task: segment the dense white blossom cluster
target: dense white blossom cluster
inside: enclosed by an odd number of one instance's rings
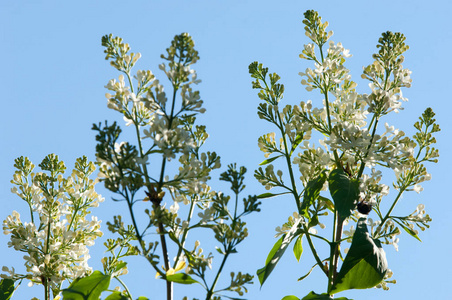
[[[362,78],[369,81],[370,94],[357,92],[357,83],[353,81],[345,62],[352,54],[341,44],[329,40],[333,33],[326,30],[329,22],[322,22],[317,12],[310,10],[305,13],[305,33],[312,41],[304,46],[300,58],[310,61],[315,65],[300,73],[302,85],[310,92],[320,92],[321,98],[316,106],[312,100],[301,101],[299,105],[282,105],[284,85],[278,82],[281,77],[256,61],[249,65],[253,88],[259,89],[258,96],[262,101],[258,107],[258,116],[276,127],[277,131],[262,135],[258,140],[258,145],[266,158],[255,172],[255,177],[269,192],[262,194],[262,198],[288,194],[294,197],[300,219],[290,217],[288,222],[276,228],[276,237],[281,237],[268,256],[278,256],[292,238],[299,235],[295,242],[294,253],[298,261],[301,254],[301,237],[306,238],[318,266],[322,268],[329,281],[328,295],[333,294],[345,271],[337,272],[341,250],[339,245],[345,240],[352,243],[351,258],[345,257],[343,266],[347,270],[360,254],[359,245],[365,236],[380,261],[386,261],[381,244],[392,244],[397,251],[401,229],[420,241],[416,228],[424,230],[431,220],[421,203],[411,215],[397,216],[393,210],[404,193],[408,191],[422,192],[422,182],[432,179],[424,164],[428,162],[437,162],[438,152],[432,145],[436,142],[433,133],[440,131],[431,108],[427,108],[414,126],[418,130],[412,138],[384,121],[386,114],[400,112],[406,100],[401,89],[411,87],[411,71],[403,67],[404,58],[403,54],[408,48],[402,33],[384,32],[377,45],[378,50],[369,66],[363,68]],[[330,256],[327,264],[318,256],[312,237],[329,244]],[[329,214],[333,215],[333,240],[326,238],[316,230],[326,228],[322,220]],[[380,286],[386,289],[385,283],[390,276],[385,277],[386,268],[375,277],[375,282],[363,284],[361,288],[376,286],[382,280]],[[395,179],[391,186],[382,181],[383,174],[392,171]],[[270,271],[264,268],[259,270],[262,283]],[[391,187],[395,195],[388,206],[380,204],[390,198]],[[347,283],[338,290],[348,289],[350,284],[356,288],[355,283]],[[275,265],[268,258],[266,267]],[[281,165],[285,165],[288,171],[280,171]],[[376,214],[375,221],[366,216]],[[275,250],[280,243],[280,250]],[[299,178],[294,167],[298,169]]]
[[[95,170],[94,164],[84,157],[77,159],[76,165],[71,175],[66,178],[63,177],[65,166],[55,155],[48,155],[40,166],[45,172],[33,173],[34,165],[26,158],[21,157],[16,160],[16,170],[12,182],[15,186],[11,190],[29,205],[31,222],[23,222],[19,213],[15,211],[3,221],[3,233],[10,236],[9,247],[24,253],[26,274],[16,273],[14,268],[3,267],[3,271],[9,274],[1,274],[1,278],[10,278],[15,280],[26,278],[30,280],[30,285],[39,284],[50,286],[55,295],[61,288],[61,284],[66,280],[72,280],[90,273],[92,269],[88,266],[89,252],[88,247],[93,245],[96,238],[102,236],[100,229],[100,221],[94,216],[89,216],[91,208],[96,207],[104,200],[95,190],[96,181],[89,178]]]

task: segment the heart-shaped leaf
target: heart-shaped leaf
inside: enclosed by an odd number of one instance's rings
[[[282,300],[300,300],[299,298],[293,295],[288,295],[290,296],[286,296],[281,299]]]
[[[198,283],[198,281],[197,281],[187,274],[185,273],[178,273],[171,275],[167,275],[166,278],[169,282],[170,281],[182,284],[189,284]]]
[[[102,274],[100,271],[94,271],[92,274],[86,277],[77,279],[66,289],[62,291],[63,296],[63,300],[98,300],[102,292],[108,289],[110,282],[110,276]]]
[[[305,189],[304,194],[303,203],[302,201],[301,209],[300,213],[304,215],[305,217],[309,218],[309,215],[307,211],[309,207],[313,204],[315,200],[317,200],[320,194],[320,192],[327,178],[326,172],[322,172],[318,177],[308,182]]]
[[[373,239],[368,232],[366,222],[366,218],[360,218],[358,221],[357,228],[354,234],[350,250],[345,258],[340,271],[330,293],[335,294],[341,291],[352,289],[365,289],[373,287],[379,284],[383,279],[388,269],[388,266],[385,253],[379,240]]]
[[[329,300],[333,299],[329,295],[325,293],[321,294],[318,294],[312,291],[308,294],[308,295],[302,298],[302,300]],[[339,298],[333,298],[336,300],[352,300],[354,299],[349,299],[345,297],[341,297]]]
[[[106,298],[103,300],[129,300],[130,298],[123,295],[121,292],[115,291]]]
[[[336,169],[330,172],[328,181],[330,193],[332,197],[337,211],[342,220],[344,220],[351,215],[358,201],[359,197],[359,181],[355,179],[350,179],[348,175],[344,171],[340,169]]]

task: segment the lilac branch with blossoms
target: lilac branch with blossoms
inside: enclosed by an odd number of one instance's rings
[[[25,278],[30,281],[29,286],[35,284],[44,285],[44,300],[59,299],[62,285],[66,280],[70,282],[80,277],[90,274],[93,270],[88,265],[89,254],[88,247],[94,245],[95,239],[101,236],[100,223],[94,215],[88,220],[91,208],[96,207],[104,200],[94,189],[97,180],[88,179],[95,169],[94,163],[88,161],[86,157],[78,158],[71,175],[66,178],[62,177],[66,169],[64,162],[60,161],[56,155],[50,153],[39,166],[43,172],[34,172],[35,167],[27,157],[16,158],[14,166],[17,169],[11,182],[15,186],[11,190],[28,204],[31,222],[23,222],[19,213],[15,211],[3,221],[3,229],[5,234],[11,235],[11,240],[7,245],[24,254],[26,274],[16,273],[15,268],[2,267],[2,270],[8,274],[2,274],[4,286],[18,282],[18,286]],[[10,289],[10,296],[15,289]]]
[[[162,57],[167,63],[159,66],[171,84],[173,96],[168,101],[164,88],[150,70],[138,70],[134,76],[131,71],[142,54],[130,53],[130,46],[120,38],[109,35],[102,37],[102,44],[105,48],[106,58],[114,68],[122,73],[117,80],[111,79],[105,87],[110,91],[106,95],[108,107],[120,113],[126,125],[133,128],[135,142],[120,141],[121,128],[117,123],[93,124],[96,133],[96,155],[99,168],[99,178],[95,181],[87,179],[95,170],[94,163],[88,162],[86,157],[78,159],[72,175],[67,180],[62,177],[66,166],[54,155],[49,155],[39,166],[50,174],[32,172],[34,167],[27,158],[18,158],[15,165],[18,170],[11,182],[19,187],[13,189],[29,206],[31,223],[22,223],[16,211],[5,220],[3,226],[5,234],[12,234],[9,246],[26,253],[27,274],[17,274],[14,269],[4,267],[0,287],[0,293],[9,299],[14,293],[15,283],[27,278],[33,283],[44,284],[45,300],[50,300],[52,291],[54,299],[100,299],[102,292],[110,293],[106,299],[134,299],[130,290],[120,276],[128,274],[127,257],[138,255],[144,257],[155,271],[155,277],[165,283],[167,300],[173,300],[174,284],[198,284],[205,290],[205,300],[218,300],[224,297],[235,299],[230,294],[244,295],[254,276],[240,271],[231,273],[231,279],[225,283],[219,280],[231,255],[238,252],[238,246],[249,236],[244,217],[260,210],[257,196],[239,197],[245,188],[244,180],[246,168],[230,164],[225,172],[220,174],[220,180],[230,182],[233,197],[214,191],[208,184],[213,170],[221,168],[220,157],[214,152],[202,152],[201,148],[208,138],[205,125],[195,125],[197,115],[204,112],[199,91],[192,89],[199,81],[192,66],[199,58],[192,39],[186,32],[175,37]],[[97,218],[89,222],[83,218],[103,199],[94,192],[94,185],[99,180],[115,195],[114,201],[126,202],[131,224],[126,224],[121,215],[114,216],[112,222],[107,222],[108,228],[117,237],[108,239],[105,244],[107,255],[101,259],[103,270],[91,271],[86,262],[89,257],[87,249],[100,234]],[[190,233],[203,229],[211,230],[218,245],[215,249],[217,254],[205,253],[199,240],[191,239]],[[120,287],[109,289],[112,278],[119,282]],[[136,204],[148,205],[140,216]],[[63,280],[70,280],[69,287],[62,289]],[[221,262],[218,267],[212,263],[218,257]],[[137,300],[148,300],[143,295]],[[151,235],[158,238],[149,241]],[[36,224],[36,213],[40,223]]]
[[[208,137],[205,125],[196,125],[196,115],[205,112],[199,91],[193,89],[200,81],[192,67],[199,58],[192,39],[186,32],[175,36],[166,52],[160,56],[166,63],[159,64],[159,69],[164,73],[172,88],[169,99],[162,84],[150,70],[139,70],[132,76],[132,69],[140,57],[141,53],[130,53],[130,46],[121,39],[110,34],[102,37],[102,44],[105,48],[106,58],[114,68],[122,73],[117,79],[110,80],[106,86],[109,91],[106,95],[108,107],[120,113],[126,124],[133,128],[135,142],[120,141],[121,128],[115,122],[111,125],[94,124],[92,129],[96,131],[96,154],[100,171],[99,175],[106,188],[117,195],[113,200],[125,202],[132,224],[126,226],[121,216],[115,216],[112,223],[107,223],[110,231],[120,236],[115,240],[111,239],[105,244],[111,255],[103,259],[104,272],[90,281],[103,280],[104,276],[115,277],[127,273],[127,263],[121,259],[131,255],[142,255],[156,272],[155,277],[164,281],[166,288],[166,299],[173,300],[174,284],[200,284],[205,290],[207,300],[220,298],[226,292],[234,292],[243,295],[247,290],[246,285],[252,283],[253,276],[242,272],[232,273],[230,284],[219,288],[219,279],[228,258],[237,251],[237,246],[249,235],[243,217],[253,212],[258,212],[260,203],[255,196],[244,197],[243,204],[237,201],[245,186],[243,182],[246,169],[232,164],[220,179],[231,183],[236,198],[234,203],[229,203],[230,197],[215,191],[208,185],[213,170],[220,168],[220,157],[214,152],[201,152],[202,148]],[[205,254],[198,239],[191,242],[189,233],[198,229],[211,229],[220,245],[216,249],[222,259],[219,268],[212,268],[213,253]],[[145,223],[139,222],[136,204],[143,203],[149,205],[144,211]],[[121,280],[124,289],[113,292],[123,299],[133,299],[129,290]],[[209,280],[207,268],[214,271],[213,281]],[[147,241],[150,234],[158,236],[157,240]]]
[[[425,213],[425,206],[421,203],[412,214],[401,217],[392,214],[403,193],[409,191],[422,192],[421,182],[431,179],[424,164],[428,162],[437,162],[438,152],[433,146],[436,141],[432,134],[440,131],[431,108],[427,108],[415,125],[417,132],[412,139],[385,122],[384,131],[380,134],[382,119],[390,113],[398,113],[402,109],[402,101],[407,101],[402,94],[402,88],[409,88],[411,84],[410,71],[402,66],[404,59],[403,53],[408,49],[402,33],[385,32],[379,40],[373,63],[365,68],[362,77],[370,82],[371,94],[359,94],[356,90],[356,85],[344,64],[351,55],[341,44],[329,40],[333,33],[327,30],[328,22],[323,23],[317,11],[308,10],[304,20],[306,35],[312,42],[304,46],[300,58],[314,62],[315,69],[308,68],[300,74],[307,91],[319,91],[323,99],[321,108],[315,108],[311,100],[295,105],[281,106],[285,85],[278,83],[281,77],[254,61],[249,67],[253,88],[259,90],[258,96],[263,101],[258,108],[258,116],[277,127],[277,131],[266,134],[259,138],[259,146],[266,158],[255,173],[255,177],[268,190],[280,188],[281,192],[273,193],[267,192],[257,197],[262,199],[291,193],[295,201],[296,210],[284,226],[276,228],[278,240],[270,252],[264,266],[257,272],[261,285],[265,282],[290,244],[294,242],[294,255],[298,261],[303,253],[302,240],[306,239],[316,262],[313,268],[298,280],[305,279],[315,267],[319,267],[327,277],[326,293],[318,294],[313,291],[301,299],[329,299],[339,292],[350,289],[361,289],[380,287],[387,289],[388,278],[392,276],[392,272],[388,267],[382,244],[392,244],[397,248],[398,236],[402,229],[420,241],[415,225],[423,231],[432,219]],[[387,211],[382,210],[381,203],[389,194],[389,186],[381,182],[382,176],[381,168],[393,169],[396,179],[393,186],[397,194]],[[317,241],[326,244],[329,251],[328,256],[317,251]],[[331,241],[323,234],[327,221],[331,221]],[[343,255],[340,245],[344,241],[352,242],[349,251]],[[366,216],[372,211],[378,216],[375,222]],[[280,165],[286,168],[288,176],[284,176],[282,170],[274,170]],[[319,137],[319,147],[310,141]],[[293,300],[300,299],[292,295],[283,298]],[[284,158],[282,164],[275,165],[279,158]],[[298,182],[295,173],[297,168],[300,174]],[[339,258],[344,259],[339,269]],[[349,224],[349,230],[342,229]],[[330,198],[325,193],[328,189]]]

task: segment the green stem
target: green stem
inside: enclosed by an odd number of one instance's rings
[[[195,201],[192,199],[190,207],[189,212],[187,219],[187,228],[185,228],[183,233],[181,241],[181,245],[179,247],[177,255],[174,263],[173,268],[176,268],[180,256],[183,250],[186,238],[188,234],[189,229],[189,225],[193,214],[194,209]]]
[[[47,281],[44,277],[44,280],[40,279],[45,282],[43,282],[45,294],[45,300],[50,300],[48,291],[47,282]]]
[[[402,188],[401,188],[398,194],[390,208],[386,214],[384,218],[381,219],[381,223],[379,226],[380,229],[383,228],[384,224],[387,220],[394,209],[397,203],[400,199],[401,195],[402,195],[406,188],[404,187]],[[375,234],[378,235],[376,237],[377,239],[379,235],[380,233],[379,231]]]
[[[419,156],[421,155],[423,149],[429,145],[428,142],[425,141],[421,144],[419,144],[419,149],[417,154],[415,158],[415,162],[417,162],[419,163],[423,161],[422,160],[420,161],[418,162]],[[424,131],[423,134],[425,136],[427,136],[429,126],[426,126]]]
[[[328,276],[328,272],[323,268],[323,264],[322,261],[318,255],[316,250],[309,233],[308,234],[308,229],[306,225],[304,223],[303,226],[306,233],[307,231],[306,237],[312,253],[317,263],[322,270],[325,274],[327,276]]]
[[[333,241],[330,245],[330,263],[328,275],[328,294],[332,288],[336,278],[337,272],[339,254],[339,247],[341,242],[343,225],[343,221],[341,217],[335,212],[334,218]]]
[[[35,224],[34,222],[33,211],[31,203],[32,200],[28,201],[26,202],[28,202],[31,219],[31,221],[34,225]]]
[[[333,284],[333,280],[334,270],[333,266],[334,264],[334,254],[336,245],[335,240],[337,229],[337,212],[335,209],[334,213],[333,228],[333,232],[332,241],[330,244],[330,252],[329,261],[328,276],[327,289],[328,293],[330,291]]]
[[[144,154],[141,141],[141,136],[139,128],[139,125],[134,122],[138,143],[140,153],[140,157],[143,158],[144,158],[145,155]],[[144,175],[147,186],[150,187],[150,182],[146,164],[146,162],[143,162],[141,165]]]
[[[226,253],[223,259],[220,267],[217,273],[213,283],[211,287],[210,287],[206,296],[206,300],[211,300],[212,296],[213,296],[214,290],[221,273],[223,268],[230,253],[230,249],[227,249]]]
[[[325,242],[329,244],[331,243],[329,240],[324,237],[321,236],[316,234],[309,233],[310,236],[317,238],[324,241]]]
[[[168,272],[169,269],[169,262],[168,251],[165,236],[163,224],[159,222],[158,226],[161,243],[165,267]],[[166,162],[167,159],[164,155],[162,159],[162,164],[159,181],[157,189],[157,193],[161,193],[163,185]],[[168,122],[168,129],[170,130],[172,126],[176,95],[177,91],[177,87],[173,85],[174,89],[173,88],[173,93],[172,106],[170,116]],[[166,280],[167,300],[173,300],[173,288],[172,282]]]
[[[76,208],[75,206],[74,212],[72,214],[71,221],[68,227],[67,231],[70,231],[72,228],[73,223],[74,225],[74,221],[77,216],[77,214],[79,210],[78,205]]]
[[[318,44],[319,48],[319,50],[321,57],[321,63],[322,65],[324,61],[323,48],[323,44]]]
[[[236,193],[235,203],[234,214],[233,220],[235,221],[237,218],[237,214],[238,198],[238,193]]]
[[[292,189],[288,189],[293,193],[296,203],[298,212],[302,211],[301,210],[301,203],[298,194],[294,176],[290,159],[291,155],[288,146],[285,132],[283,122],[280,115],[279,110],[277,112],[279,125],[278,123],[277,125],[280,130],[281,135],[283,139],[284,149],[284,154],[288,168],[290,178],[292,187]]]
[[[379,120],[379,119],[377,116],[375,119],[375,123],[373,129],[371,139],[366,151],[366,153],[361,163],[361,164],[357,177],[357,179],[359,179],[363,173],[365,167],[365,163],[364,161],[368,156],[370,151],[371,145],[372,147],[373,142],[376,132],[377,127]]]
[[[158,227],[162,249],[163,259],[164,257],[164,263],[166,271],[170,269],[168,253],[166,241],[165,236],[165,230],[162,223],[160,222],[159,221],[158,226]],[[172,300],[173,298],[173,291],[172,286],[173,286],[171,281],[165,280],[166,281],[167,299],[168,300]]]
[[[132,220],[133,226],[135,230],[135,233],[139,243],[142,247],[144,247],[143,243],[142,236],[139,231],[139,229],[136,220],[133,210],[133,204],[132,199],[129,200],[128,194],[126,190],[127,195],[126,200],[128,206],[129,212],[130,215]]]
[[[372,118],[370,124],[369,122],[368,130],[369,132],[372,127],[373,123],[377,118],[375,114],[374,114]]]
[[[132,93],[134,93],[134,91],[133,84],[131,79],[130,72],[128,71],[124,71],[124,72],[127,76],[129,83],[130,88]]]
[[[132,293],[131,295],[130,291],[124,282],[117,276],[113,277],[123,286],[126,291],[128,295],[129,299],[133,300]]]

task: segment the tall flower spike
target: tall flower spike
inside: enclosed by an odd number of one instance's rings
[[[165,65],[163,64],[159,67],[167,74],[168,78],[172,83],[174,88],[178,88],[183,83],[189,81],[189,75],[193,73],[196,78],[194,71],[189,68],[192,64],[196,63],[199,58],[198,51],[194,49],[194,42],[188,33],[183,33],[179,35],[176,35],[172,41],[170,47],[166,49],[167,55],[166,57],[163,53],[160,57],[168,61],[169,61],[168,65],[170,69],[167,72]]]

